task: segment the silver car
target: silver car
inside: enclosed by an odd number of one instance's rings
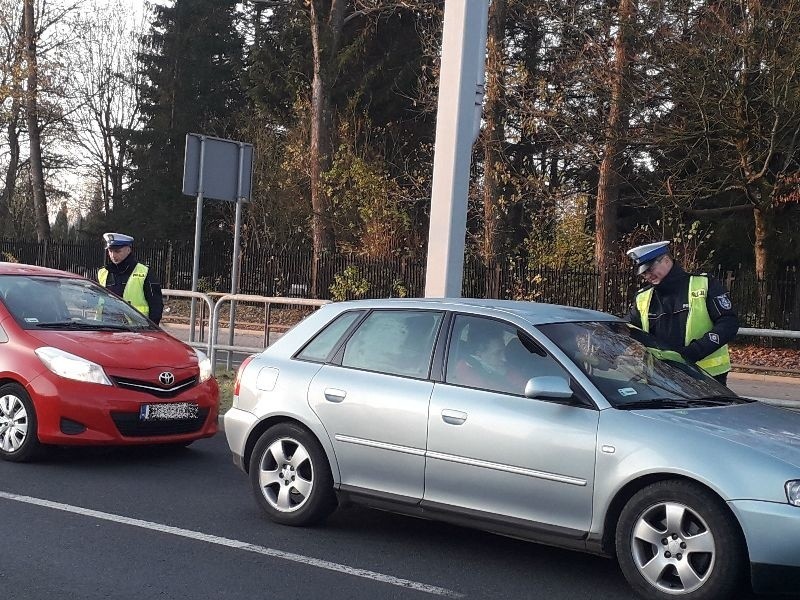
[[[616,558],[627,580],[642,596],[655,599],[727,599],[737,597],[749,581],[758,593],[800,591],[800,414],[741,398],[652,338],[615,317],[595,311],[533,303],[469,299],[387,300],[331,303],[305,319],[264,352],[249,358],[239,371],[232,408],[224,415],[225,432],[236,464],[249,474],[258,503],[275,522],[301,526],[321,521],[344,499],[399,512],[458,523],[512,536]]]

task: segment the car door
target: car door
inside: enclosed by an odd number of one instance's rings
[[[497,320],[457,314],[451,330],[444,381],[436,384],[431,398],[428,434],[424,505],[456,510],[513,523],[518,519],[535,522],[551,533],[579,537],[589,530],[592,513],[592,499],[598,410],[572,403],[525,398],[523,389],[528,378],[541,375],[569,376],[555,360],[513,325]],[[492,350],[481,354],[474,346],[486,338],[505,341],[505,354],[492,362]],[[519,366],[521,340],[525,341],[523,350],[528,356],[527,365]],[[468,366],[470,357],[479,357],[491,364]],[[511,371],[521,367],[523,376]]]
[[[429,378],[431,359],[443,313],[417,310],[373,310],[364,318],[337,354],[335,359],[321,368],[310,384],[308,395],[310,405],[322,422],[332,440],[340,470],[342,489],[356,493],[380,494],[398,501],[418,503],[422,497],[424,486],[425,452],[429,403],[433,385]]]

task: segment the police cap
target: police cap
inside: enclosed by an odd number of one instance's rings
[[[133,245],[134,238],[125,234],[117,233],[104,233],[103,237],[106,249],[114,247],[129,246]]]
[[[633,263],[636,270],[637,275],[645,272],[651,265],[653,261],[669,252],[669,241],[660,241],[654,243],[646,244],[629,249],[626,253]]]

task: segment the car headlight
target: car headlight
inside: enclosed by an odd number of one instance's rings
[[[800,480],[794,480],[788,481],[785,485],[785,487],[787,498],[790,504],[800,507]]]
[[[35,350],[35,352],[45,366],[52,372],[62,377],[74,380],[105,385],[112,385],[101,366],[81,357],[53,347],[42,347]]]
[[[211,362],[204,352],[194,349],[198,359],[199,373],[199,382],[201,383],[209,379],[212,375],[212,367]]]

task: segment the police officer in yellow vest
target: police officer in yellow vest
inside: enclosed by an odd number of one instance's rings
[[[635,247],[627,251],[627,255],[634,262],[637,274],[642,276],[648,285],[637,292],[634,305],[627,317],[630,323],[654,335],[658,340],[678,352],[687,360],[694,362],[724,385],[731,366],[727,343],[734,339],[738,329],[738,317],[733,308],[729,295],[720,282],[703,274],[690,274],[674,261],[669,252],[669,241],[663,241]]]
[[[140,312],[151,319],[155,324],[159,324],[163,311],[163,300],[160,285],[151,275],[147,266],[137,262],[132,247],[134,239],[130,236],[118,233],[104,233],[103,237],[107,251],[105,266],[98,271],[98,282],[113,293],[121,297]]]

